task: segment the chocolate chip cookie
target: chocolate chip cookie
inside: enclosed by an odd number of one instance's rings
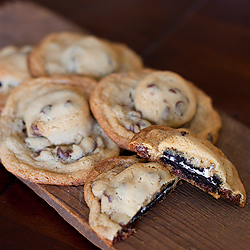
[[[88,102],[90,93],[96,85],[96,81],[86,77],[78,76],[64,77],[54,76],[27,80],[15,88],[10,95],[3,110],[0,125],[1,130],[0,137],[0,155],[2,163],[5,168],[17,176],[32,182],[49,184],[68,185],[79,185],[84,183],[89,173],[97,162],[109,157],[118,156],[120,152],[118,146],[111,140],[107,137],[96,121],[91,115]]]
[[[169,169],[171,173],[181,178],[198,187],[204,191],[210,193],[213,197],[217,198],[221,197],[238,205],[243,207],[246,202],[246,192],[235,167],[220,150],[208,141],[200,139],[191,134],[188,130],[180,128],[181,129],[175,129],[164,126],[154,125],[144,129],[133,137],[129,146],[131,149],[136,151],[138,155],[152,161],[156,161]]]
[[[33,76],[47,76],[57,74],[61,75],[70,74],[83,75],[95,78],[100,78],[114,72],[120,72],[141,69],[143,65],[142,60],[136,53],[125,45],[101,39],[92,35],[87,35],[79,33],[67,32],[60,32],[58,33],[53,33],[44,38],[34,49],[34,50],[29,57],[29,67]]]
[[[31,76],[29,72],[27,58],[33,47],[29,45],[17,47],[17,46],[10,45],[5,47],[0,50],[0,114],[8,96],[14,87],[18,85],[24,80],[30,78]]]
[[[122,156],[114,158],[106,159],[96,165],[91,174],[84,187],[84,195],[86,202],[90,209],[89,218],[89,223],[91,227],[104,242],[108,245],[124,239],[130,235],[133,231],[132,226],[134,222],[140,218],[157,202],[173,190],[178,182],[179,178],[175,177],[163,166],[155,162],[148,162],[143,159],[139,159],[134,156]]]
[[[218,137],[219,131],[221,127],[221,119],[219,115],[213,108],[211,98],[194,85],[175,73],[168,71],[160,71],[148,69],[145,69],[135,72],[110,74],[99,81],[98,85],[92,93],[90,99],[90,103],[91,109],[95,117],[108,136],[118,144],[122,148],[128,149],[128,145],[133,136],[142,129],[153,124],[175,127],[185,127],[201,138],[207,139],[215,143]]]

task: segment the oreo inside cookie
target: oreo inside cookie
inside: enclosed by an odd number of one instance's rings
[[[186,180],[190,180],[195,182],[199,187],[208,192],[218,193],[220,190],[220,184],[222,183],[218,176],[214,175],[208,177],[205,168],[199,168],[190,163],[186,158],[180,155],[177,150],[170,149],[166,149],[163,154],[163,155],[160,159],[161,162],[168,165],[172,166],[172,172],[182,178]]]
[[[159,202],[163,200],[163,198],[167,195],[173,190],[176,185],[175,184],[176,181],[174,179],[173,181],[165,185],[163,185],[160,191],[154,195],[154,197],[150,203],[144,207],[141,207],[141,208],[129,222],[127,225],[121,225],[122,227],[123,228],[119,231],[118,231],[116,236],[114,237],[113,242],[114,243],[118,242],[125,239],[130,235],[134,232],[133,231],[132,227],[136,221],[140,220],[143,216]]]
[[[196,185],[206,192],[215,193],[219,194],[223,198],[240,206],[241,199],[241,194],[233,195],[231,190],[221,188],[222,181],[220,179],[217,175],[215,175],[208,177],[206,175],[206,168],[199,168],[189,163],[188,159],[178,154],[177,150],[170,149],[166,149],[163,154],[160,160],[163,164],[167,164],[173,167],[172,168],[171,172],[176,175],[185,180],[189,181],[189,180],[193,181]]]

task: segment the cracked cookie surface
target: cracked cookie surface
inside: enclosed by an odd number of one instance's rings
[[[1,136],[0,151],[1,160],[6,169],[18,176],[33,182],[50,184],[71,185],[79,185],[84,183],[89,173],[97,162],[103,159],[119,155],[119,147],[112,141],[108,138],[96,121],[91,115],[88,102],[90,93],[96,85],[96,81],[90,78],[78,76],[64,77],[55,76],[53,77],[43,77],[26,81],[14,89],[9,97],[1,117]]]
[[[221,119],[219,115],[213,108],[211,98],[191,83],[187,81],[177,74],[169,71],[160,71],[148,69],[145,69],[135,72],[110,74],[99,81],[98,85],[92,93],[90,99],[90,103],[91,109],[95,117],[108,136],[113,140],[121,147],[128,149],[128,145],[133,136],[142,129],[153,124],[175,127],[184,127],[188,129],[193,133],[201,138],[211,140],[214,144],[218,137],[219,131],[221,127]]]
[[[174,129],[165,126],[155,125],[146,128],[134,136],[130,143],[130,147],[134,150],[142,157],[152,161],[156,161],[165,166],[170,170],[170,172],[198,187],[204,191],[209,193],[216,198],[222,197],[229,201],[233,202],[240,206],[244,206],[246,202],[246,192],[235,167],[220,150],[208,141],[200,139],[191,134],[188,130],[182,128],[178,129]]]
[[[141,217],[157,202],[163,198],[166,194],[170,193],[177,183],[179,179],[170,174],[168,170],[161,165],[155,162],[148,162],[143,159],[139,159],[134,156],[122,156],[114,158],[106,159],[96,165],[85,185],[84,190],[84,197],[90,209],[89,220],[89,224],[99,237],[109,245],[113,243],[126,238],[133,232],[132,224]]]
[[[57,33],[53,33],[44,38],[34,49],[34,50],[29,57],[29,67],[33,76],[47,76],[55,74],[63,75],[68,74],[84,75],[95,78],[100,78],[114,72],[120,72],[140,69],[143,65],[141,58],[134,51],[123,44],[112,42],[98,38],[92,35],[87,35],[79,33],[67,32],[61,32]]]

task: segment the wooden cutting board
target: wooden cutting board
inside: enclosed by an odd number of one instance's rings
[[[135,249],[142,249],[146,250],[159,249],[249,249],[250,245],[250,217],[249,194],[247,204],[243,209],[233,204],[228,203],[223,200],[216,200],[211,196],[192,186],[186,183],[177,188],[174,192],[157,205],[142,219],[135,224],[136,233],[131,236],[126,240],[118,243],[111,248],[107,247],[95,234],[88,225],[88,215],[89,211],[84,200],[82,186],[76,187],[68,186],[40,185],[22,180],[50,205],[70,224],[74,227],[85,237],[97,246],[103,249],[122,249],[126,250]],[[0,48],[9,44],[35,44],[43,37],[49,33],[54,31],[71,30],[80,30],[80,28],[57,15],[45,9],[30,3],[20,3],[16,3],[8,4],[0,8]],[[223,127],[217,145],[235,165],[244,184],[248,195],[250,192],[250,129],[226,115],[222,113]]]

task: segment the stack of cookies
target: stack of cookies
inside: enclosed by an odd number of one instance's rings
[[[0,95],[1,99],[0,138],[0,153],[1,161],[5,168],[20,178],[37,183],[61,185],[84,185],[84,194],[85,200],[90,209],[89,220],[90,226],[106,244],[110,245],[129,236],[133,231],[132,224],[144,215],[150,208],[173,190],[183,179],[210,194],[217,199],[221,197],[242,207],[246,201],[246,194],[235,167],[215,145],[222,125],[220,114],[213,108],[211,98],[196,86],[174,72],[144,68],[142,60],[137,54],[125,45],[98,38],[94,36],[77,33],[63,32],[48,35],[38,45],[21,47],[9,46],[0,51]]]

